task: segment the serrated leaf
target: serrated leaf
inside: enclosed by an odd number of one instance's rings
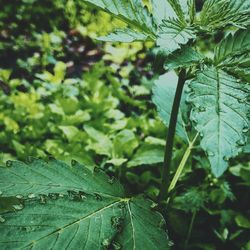
[[[180,44],[181,45],[187,44],[190,39],[194,39],[195,37],[194,33],[192,28],[187,26],[179,21],[175,19],[170,19],[172,20],[164,20],[162,24],[159,28],[160,29],[158,33],[157,44],[159,46],[165,50],[165,54],[169,54],[176,50],[180,48]]]
[[[122,198],[115,195],[124,193],[117,190],[121,184],[116,184],[113,179],[109,179],[107,176],[100,172],[93,173],[84,167],[76,163],[73,164],[82,168],[76,173],[72,167],[67,168],[66,164],[62,168],[62,163],[57,161],[53,161],[46,164],[41,168],[41,161],[35,161],[31,167],[24,164],[14,165],[17,163],[9,164],[9,167],[1,168],[1,185],[4,189],[3,194],[15,193],[25,196],[23,206],[16,207],[16,211],[2,214],[0,218],[0,234],[1,232],[0,245],[1,249],[29,248],[44,249],[105,249],[121,247],[126,250],[135,249],[142,250],[161,249],[163,250],[168,249],[169,240],[165,231],[165,222],[162,216],[158,213],[151,210],[152,202],[140,197],[136,198]],[[19,184],[19,190],[14,186],[9,185],[6,191],[6,185],[2,185],[8,181]],[[71,186],[63,186],[58,180],[63,180]],[[23,189],[27,181],[26,178],[33,184]],[[46,183],[33,183],[37,180],[42,179]],[[50,179],[48,179],[46,168],[49,168]],[[42,189],[37,186],[49,186],[48,189]],[[34,194],[26,197],[27,192]],[[149,223],[144,223],[146,218]],[[22,183],[19,182],[22,177]],[[102,187],[102,191],[100,188],[100,183]],[[73,171],[73,175],[69,172]],[[2,173],[4,177],[3,181]]]
[[[238,27],[245,27],[249,25],[250,11],[250,4],[249,0],[206,0],[204,5],[200,14],[200,19],[199,23],[203,29],[212,30],[225,27],[231,25]]]
[[[170,69],[169,70],[178,68],[189,67],[196,64],[200,62],[203,58],[200,54],[191,48],[189,47],[184,47],[174,52],[167,57],[164,65],[166,69]]]
[[[107,12],[108,12],[116,17],[138,29],[151,37],[154,36],[156,29],[153,18],[150,13],[148,9],[144,6],[142,0],[105,0],[107,1],[101,0],[83,0],[90,5],[95,6]]]
[[[70,166],[61,161],[51,160],[47,163],[41,160],[34,159],[31,163],[27,164],[17,161],[10,161],[6,163],[12,167],[0,167],[0,189],[4,196],[26,195],[33,194],[44,194],[65,192],[68,190],[78,191],[83,190],[90,192],[96,192],[108,195],[123,196],[124,192],[122,187],[119,183],[115,182],[114,185],[104,185],[104,183],[108,183],[108,177],[101,171],[93,171],[77,163]]]
[[[191,114],[191,119],[194,123],[195,127],[202,137],[201,142],[201,146],[207,153],[214,175],[218,177],[221,176],[228,166],[228,160],[238,155],[238,154],[242,149],[246,142],[246,135],[242,132],[246,132],[249,128],[249,121],[246,114],[249,112],[249,106],[246,99],[250,92],[245,88],[243,83],[239,83],[237,79],[223,71],[212,67],[208,67],[198,73],[196,77],[190,84],[192,91],[188,99],[192,104],[193,106]]]
[[[220,42],[220,43],[215,49],[215,55],[214,60],[217,65],[221,63],[225,65],[231,62],[232,64],[233,57],[238,55],[245,54],[249,51],[250,51],[250,28],[249,28],[245,30],[239,30],[234,34],[230,34]]]
[[[126,28],[127,29],[118,29],[111,33],[106,36],[100,37],[98,37],[98,40],[109,42],[124,42],[128,43],[136,41],[146,41],[148,38],[148,36],[142,33]]]
[[[178,77],[174,71],[172,71],[160,76],[159,79],[154,82],[153,91],[153,95],[152,99],[157,108],[160,117],[166,126],[170,125],[169,124],[175,93],[177,86],[178,81]],[[176,132],[179,136],[185,140],[187,140],[187,135],[185,129],[185,125],[181,115],[181,112],[179,112],[178,117],[176,128]]]
[[[224,69],[232,74],[237,76],[242,79],[250,82],[250,30],[249,28],[245,30],[239,30],[234,34],[230,34],[224,39],[221,42],[215,49],[215,64],[219,67]]]
[[[158,26],[163,22],[161,21],[167,19],[172,18],[178,18],[178,17],[174,10],[170,4],[167,0],[158,0],[156,1],[152,1],[152,7],[153,15],[155,19]]]

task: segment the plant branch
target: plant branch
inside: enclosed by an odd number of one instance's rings
[[[200,133],[197,133],[193,140],[190,143],[184,154],[182,159],[172,180],[168,189],[168,193],[169,193],[174,189],[177,182],[181,174],[188,159],[193,148],[195,142],[199,134]]]
[[[173,104],[171,114],[170,121],[166,142],[164,161],[162,175],[162,181],[159,196],[158,198],[160,202],[167,198],[170,178],[170,171],[172,158],[173,150],[173,146],[176,127],[181,98],[184,85],[186,78],[186,73],[185,69],[182,69],[179,74],[179,78],[177,87]]]

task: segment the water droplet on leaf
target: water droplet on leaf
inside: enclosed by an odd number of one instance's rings
[[[211,151],[208,151],[207,153],[208,157],[209,155],[210,157],[215,156],[215,153]]]
[[[94,193],[96,200],[101,201],[103,200],[102,196],[100,194],[96,193]]]
[[[21,210],[25,207],[21,204],[17,204],[19,205],[13,205],[12,207],[16,210]]]
[[[36,197],[34,193],[30,193],[29,195],[28,193],[28,198],[30,198],[31,199]]]
[[[0,215],[0,223],[4,223],[5,222],[5,218],[4,217]]]
[[[110,242],[111,243],[110,239],[104,239],[102,242],[102,246],[106,247],[110,246]]]
[[[24,197],[21,195],[16,195],[16,198],[21,199]]]
[[[11,167],[13,163],[12,161],[8,160],[7,162],[6,160],[6,165],[7,167]]]

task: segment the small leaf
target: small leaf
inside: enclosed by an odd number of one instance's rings
[[[191,48],[189,47],[184,47],[179,50],[176,51],[171,54],[166,58],[165,67],[165,68],[170,70],[173,69],[185,67],[189,67],[196,64],[200,62],[203,58],[200,54]]]
[[[180,44],[181,45],[187,44],[188,41],[195,38],[195,36],[192,28],[187,26],[179,21],[174,19],[170,19],[172,20],[164,20],[162,24],[159,28],[158,36],[157,41],[157,45],[164,49],[166,54],[169,54],[176,50],[180,48]]]

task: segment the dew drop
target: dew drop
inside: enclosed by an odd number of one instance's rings
[[[102,246],[106,247],[110,246],[111,242],[110,239],[104,239],[102,242]]]
[[[249,127],[247,126],[245,127],[244,127],[242,131],[243,133],[247,133],[249,131]]]
[[[0,215],[0,223],[4,223],[5,222],[5,218]]]
[[[208,151],[207,153],[208,157],[209,155],[210,157],[215,156],[215,153],[211,151]]]
[[[203,138],[204,137],[204,133],[200,132],[200,137]]]
[[[25,207],[21,204],[17,204],[19,205],[13,205],[12,207],[16,210],[21,210]]]
[[[94,172],[96,173],[98,173],[102,170],[98,167],[94,167]]]
[[[115,181],[115,177],[113,175],[112,177],[108,179],[108,183],[112,185],[112,183],[113,185]]]
[[[77,162],[76,160],[72,159],[71,161],[71,165],[74,166],[76,166]]]
[[[40,204],[46,204],[46,200],[47,202],[46,197],[45,195],[41,195],[40,198]]]
[[[57,199],[59,195],[56,193],[49,193],[48,196],[50,199],[55,200]]]
[[[206,108],[204,107],[199,107],[198,110],[200,112],[205,112],[206,110]]]
[[[31,199],[36,197],[34,193],[30,193],[29,195],[28,193],[28,198],[30,198]]]
[[[96,193],[94,193],[96,200],[101,201],[103,200],[102,196],[100,194]]]
[[[24,197],[21,195],[16,195],[16,198],[21,199]]]
[[[8,160],[7,162],[6,160],[6,165],[7,167],[11,167],[13,163],[12,161]]]
[[[121,244],[117,242],[113,242],[112,245],[114,250],[118,250],[122,249],[122,248]]]
[[[236,142],[238,146],[244,146],[246,143],[247,142],[243,139],[241,139]]]

